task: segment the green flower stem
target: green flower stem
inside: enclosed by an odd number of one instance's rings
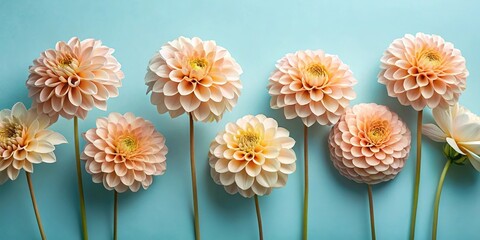
[[[375,224],[374,215],[374,211],[373,198],[372,189],[371,185],[367,184],[368,196],[369,202],[369,206],[370,220],[371,230],[372,240],[376,240]]]
[[[116,240],[117,240],[117,228],[118,210],[118,194],[116,190],[114,190],[114,219],[113,226],[114,230],[113,239]]]
[[[34,210],[38,226],[42,240],[46,240],[46,236],[44,231],[38,208],[33,188],[33,183],[32,185],[31,177],[29,172],[26,172],[27,181],[31,197],[32,203]]]
[[[419,187],[420,183],[421,161],[421,148],[422,132],[423,110],[422,110],[418,112],[417,121],[417,138],[416,161],[415,184],[414,186],[413,201],[411,220],[410,233],[410,240],[413,240],[415,237],[415,230],[416,218],[418,203]]]
[[[260,209],[258,198],[257,194],[256,196],[255,194],[254,197],[256,212],[258,225],[259,235],[259,239],[262,240],[263,240],[263,232],[262,221]]]
[[[197,189],[196,172],[195,162],[194,141],[194,125],[192,113],[189,114],[190,137],[190,159],[191,167],[192,189],[193,198],[194,212],[194,224],[195,236],[196,240],[200,240],[199,214],[198,207]]]
[[[78,184],[79,196],[80,208],[81,216],[82,228],[83,238],[84,240],[88,240],[87,221],[86,217],[85,204],[83,186],[82,175],[80,157],[79,141],[78,126],[78,119],[75,115],[74,120],[74,132],[75,146],[76,164],[77,176]]]
[[[308,163],[308,128],[305,124],[304,127],[304,198],[303,219],[303,240],[307,240],[308,236],[308,200],[309,190]]]
[[[437,188],[434,205],[434,215],[433,219],[432,236],[432,240],[436,240],[437,236],[438,213],[439,209],[440,199],[444,181],[447,173],[452,162],[452,160],[448,160],[445,165],[440,177]]]

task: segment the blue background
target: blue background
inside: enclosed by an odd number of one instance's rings
[[[328,53],[337,54],[353,71],[359,83],[354,87],[359,96],[352,103],[373,102],[384,104],[401,115],[415,134],[416,111],[387,96],[385,87],[377,82],[380,57],[391,42],[407,33],[425,32],[441,35],[462,51],[470,73],[466,89],[459,102],[479,114],[478,96],[480,71],[480,32],[477,28],[480,18],[478,11],[480,3],[473,1],[328,1],[224,1],[92,1],[13,1],[1,0],[0,5],[0,108],[9,108],[18,101],[30,104],[24,84],[28,75],[28,66],[43,51],[54,46],[57,41],[66,41],[73,36],[101,39],[108,46],[113,48],[125,74],[119,97],[108,100],[108,112],[93,109],[79,127],[82,132],[94,127],[95,119],[111,112],[132,112],[154,122],[158,130],[166,136],[169,149],[166,174],[155,178],[154,183],[148,190],[119,195],[119,239],[193,239],[190,175],[188,145],[188,117],[183,116],[173,120],[167,115],[159,115],[145,93],[144,77],[148,61],[165,42],[183,36],[217,40],[218,44],[228,49],[245,71],[241,78],[244,88],[237,106],[218,123],[196,123],[196,151],[202,239],[257,239],[257,226],[253,199],[229,195],[211,180],[207,159],[209,143],[226,124],[248,114],[262,113],[275,118],[281,126],[286,127],[297,141],[295,148],[298,158],[297,171],[290,177],[286,187],[260,199],[264,225],[265,239],[300,239],[303,182],[302,125],[300,120],[285,120],[282,111],[271,110],[266,85],[276,61],[287,53],[302,49],[323,49]],[[370,239],[367,186],[354,183],[340,176],[330,163],[326,139],[330,127],[316,125],[310,129],[310,186],[309,239]],[[37,165],[33,177],[38,202],[47,236],[51,239],[80,239],[80,230],[73,142],[73,122],[62,119],[51,128],[65,135],[70,143],[58,146],[56,152],[58,163]],[[441,203],[438,239],[479,239],[480,175],[470,166],[453,166],[447,176]],[[415,141],[413,141],[412,153],[403,171],[395,180],[373,187],[378,239],[408,239],[415,163]],[[24,173],[17,180],[0,186],[0,239],[35,239],[39,237]],[[433,199],[438,178],[445,161],[441,153],[442,145],[425,139],[423,146],[423,166],[416,239],[430,239]],[[108,239],[112,238],[113,193],[92,182],[90,177],[84,170],[84,182],[90,239]],[[431,113],[427,109],[423,122],[432,122]]]

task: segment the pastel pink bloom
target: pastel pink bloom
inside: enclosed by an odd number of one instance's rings
[[[415,36],[408,34],[402,38],[394,40],[386,51],[381,59],[381,71],[378,76],[380,83],[386,85],[389,96],[397,98],[401,104],[407,106],[411,105],[415,110],[419,111],[427,107],[434,108],[439,106],[445,108],[456,103],[460,95],[466,89],[466,79],[470,73],[466,68],[465,59],[461,54],[460,50],[456,49],[453,44],[436,35],[429,35],[422,33],[417,33]]]
[[[280,127],[274,119],[265,117],[264,115],[248,115],[239,119],[234,123],[228,123],[223,131],[218,134],[210,146],[209,158],[209,162],[211,169],[211,175],[214,181],[219,185],[223,185],[226,191],[231,194],[239,193],[245,197],[251,197],[255,195],[265,195],[270,194],[273,189],[285,186],[289,175],[295,171],[296,167],[296,157],[295,153],[292,149],[295,143],[294,139],[290,137],[288,130]]]
[[[306,126],[310,126],[317,122],[322,125],[331,125],[336,123],[344,112],[350,101],[356,97],[353,87],[357,82],[348,66],[342,62],[338,56],[327,54],[320,50],[313,51],[307,50],[288,54],[277,62],[276,69],[270,77],[268,86],[269,94],[272,96],[270,104],[273,109],[278,109],[283,108],[286,119],[300,117]]]
[[[410,131],[405,123],[401,120],[397,114],[391,111],[385,106],[370,103],[368,104],[360,104],[347,109],[345,113],[337,124],[332,129],[329,136],[329,146],[331,159],[336,169],[339,170],[340,174],[358,183],[375,184],[393,179],[402,169],[409,155],[411,138]]]
[[[134,192],[138,191],[140,187],[146,189],[151,185],[153,180],[152,176],[161,175],[166,171],[166,156],[168,149],[165,145],[165,138],[157,131],[152,123],[140,117],[136,117],[131,113],[127,113],[123,115],[116,113],[112,113],[106,118],[99,118],[96,122],[96,127],[87,131],[83,136],[87,142],[85,149],[82,155],[82,159],[86,161],[85,170],[92,175],[93,182],[98,183],[103,183],[104,187],[109,190],[114,190],[118,192],[124,192],[128,189]]]
[[[480,117],[470,111],[462,106],[456,104],[446,109],[440,108],[434,108],[432,112],[435,121],[438,125],[430,124],[423,124],[423,134],[424,134],[434,141],[439,142],[445,142],[454,150],[461,155],[467,156],[474,168],[478,171],[480,171]]]
[[[206,122],[221,119],[225,110],[231,111],[236,104],[242,88],[240,77],[242,70],[240,66],[225,48],[216,45],[215,41],[203,41],[195,36],[193,39],[181,37],[164,45],[158,53],[150,60],[145,79],[145,83],[148,87],[147,93],[152,92],[151,99],[152,104],[156,105],[159,113],[169,112],[170,116],[174,118],[186,112],[192,114],[194,119]]]
[[[55,145],[67,143],[66,139],[60,134],[47,129],[50,124],[50,118],[46,115],[37,113],[36,109],[31,108],[27,110],[23,104],[19,102],[14,105],[12,109],[5,109],[0,112],[0,184],[5,183],[8,179],[15,180],[22,169],[29,173],[33,173],[33,164],[44,163],[53,163],[57,160],[54,153]]]
[[[68,119],[70,119],[75,116],[84,119],[89,111],[95,107],[106,111],[106,101],[111,97],[116,97],[124,75],[120,68],[121,66],[112,54],[115,50],[103,45],[100,40],[88,39],[81,41],[75,37],[66,42],[61,41],[56,44],[55,49],[49,49],[42,53],[39,58],[33,61],[33,65],[29,69],[30,74],[26,84],[29,91],[29,96],[33,101],[33,105],[40,112],[47,114],[56,121],[59,115]]]

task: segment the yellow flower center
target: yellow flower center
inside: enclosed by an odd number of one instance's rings
[[[426,51],[422,53],[421,54],[419,60],[419,61],[422,65],[427,66],[435,67],[440,65],[441,63],[441,58],[438,52],[430,50],[431,51]]]
[[[3,144],[9,144],[13,142],[11,141],[16,141],[16,138],[21,136],[23,131],[23,126],[20,124],[16,122],[7,122],[0,125],[0,143]]]
[[[127,137],[120,138],[120,139],[117,145],[118,151],[120,153],[125,154],[129,154],[134,152],[137,150],[138,146],[137,140],[134,137],[130,136],[125,136]]]
[[[382,143],[388,138],[390,134],[390,130],[388,121],[380,120],[376,120],[371,123],[369,128],[367,132],[367,136],[372,144],[377,145]]]
[[[57,62],[56,70],[64,73],[65,75],[70,76],[75,76],[77,70],[79,66],[79,62],[75,57],[70,54],[63,54],[57,58]]]
[[[238,139],[238,145],[240,149],[241,150],[248,153],[249,152],[254,152],[256,147],[257,147],[260,142],[260,135],[254,132],[245,132],[241,134]]]
[[[328,73],[324,66],[320,64],[316,63],[309,65],[305,70],[307,74],[306,81],[310,86],[315,87],[322,86],[328,79],[329,78]]]
[[[201,58],[197,58],[195,59],[191,59],[189,63],[192,69],[197,71],[202,70],[203,70],[207,67],[208,63],[205,59]]]

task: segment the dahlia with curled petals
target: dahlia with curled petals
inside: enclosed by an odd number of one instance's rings
[[[59,115],[70,120],[74,116],[85,119],[88,112],[95,107],[106,111],[106,101],[111,97],[116,97],[124,75],[120,68],[121,66],[117,60],[112,54],[115,50],[103,45],[100,40],[88,39],[81,41],[75,37],[66,42],[61,41],[56,44],[55,49],[49,49],[42,53],[39,58],[33,61],[33,65],[29,69],[30,74],[26,84],[29,91],[29,96],[33,101],[33,107],[37,108],[38,112],[44,113],[50,116],[55,122]]]
[[[295,153],[292,149],[295,143],[294,139],[289,136],[289,131],[283,128],[279,127],[276,121],[263,115],[248,115],[239,119],[234,123],[228,123],[223,131],[218,134],[210,146],[209,157],[209,162],[211,169],[211,175],[214,181],[219,185],[223,185],[226,191],[231,194],[239,193],[245,197],[260,196],[270,194],[273,189],[285,186],[289,174],[292,174],[296,168],[296,157]]]
[[[402,38],[394,40],[386,51],[381,59],[381,71],[378,76],[378,81],[387,87],[388,95],[397,98],[401,104],[407,106],[411,105],[415,110],[419,111],[423,109],[427,106],[431,108],[441,107],[446,108],[456,103],[459,97],[466,87],[466,79],[469,73],[466,67],[465,59],[461,54],[460,50],[456,49],[453,44],[436,35],[429,35],[422,33],[417,33],[415,36],[408,34]]]
[[[368,104],[360,104],[347,109],[346,112],[332,129],[329,135],[329,146],[331,159],[336,169],[339,170],[340,174],[358,183],[375,184],[393,179],[400,171],[403,167],[410,151],[411,134],[406,124],[401,120],[397,114],[391,111],[385,106],[370,103]]]
[[[216,45],[215,41],[204,41],[197,37],[191,38],[181,37],[164,45],[158,53],[150,60],[144,82],[148,86],[147,93],[151,92],[151,103],[156,106],[159,113],[169,112],[170,116],[174,118],[186,112],[191,113],[194,120],[207,122],[221,119],[225,110],[231,111],[236,104],[242,88],[240,77],[242,70],[240,66],[225,48]]]
[[[341,61],[338,56],[327,54],[320,50],[313,51],[307,50],[288,54],[277,62],[276,69],[269,78],[268,90],[271,97],[270,105],[274,109],[278,109],[283,108],[286,119],[292,119],[296,117],[300,117],[306,126],[310,126],[317,122],[323,125],[330,125],[335,124],[344,112],[350,101],[356,97],[353,87],[357,82],[348,66]]]
[[[87,131],[84,136],[87,143],[81,158],[86,161],[85,170],[92,175],[93,182],[98,183],[103,183],[104,187],[109,190],[114,190],[118,192],[124,192],[129,189],[133,192],[138,191],[140,187],[146,189],[151,185],[153,180],[152,176],[161,175],[166,171],[166,155],[168,150],[165,144],[165,139],[162,134],[157,131],[152,123],[140,117],[136,117],[131,113],[127,113],[123,115],[116,113],[112,113],[106,118],[99,118],[96,122],[96,127]]]
[[[44,114],[38,114],[35,108],[26,109],[23,103],[16,103],[11,110],[7,109],[0,111],[0,184],[5,183],[8,179],[15,180],[22,169],[29,173],[33,173],[33,164],[46,163],[53,163],[57,160],[54,153],[55,145],[67,143],[66,139],[60,134],[47,129],[50,124],[50,118]]]

